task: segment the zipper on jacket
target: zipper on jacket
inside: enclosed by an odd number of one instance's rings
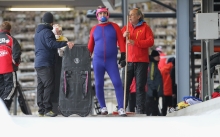
[[[131,59],[133,63],[134,54],[132,54],[132,59]],[[134,44],[132,47],[132,52],[134,52]],[[132,35],[133,33],[135,28],[132,28]]]
[[[160,88],[160,86],[159,84],[157,91],[158,92]]]
[[[102,25],[102,32],[104,41],[103,45],[104,51],[104,63],[106,60],[106,41],[104,31],[104,27]]]
[[[141,32],[141,30],[138,30],[136,37],[137,40],[139,32]]]
[[[151,66],[150,75],[150,79],[153,80],[154,78],[153,79],[154,69],[154,63],[152,61]]]

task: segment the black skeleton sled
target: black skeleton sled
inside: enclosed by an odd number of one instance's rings
[[[55,92],[52,98],[53,107],[54,111],[59,113],[64,116],[67,117],[73,114],[76,114],[82,117],[88,116],[90,113],[92,106],[92,100],[93,94],[91,86],[91,57],[86,45],[83,45],[75,44],[73,48],[72,49],[66,48],[65,48],[63,57],[56,57],[57,64],[61,64],[62,61],[62,66],[56,65],[55,84]]]

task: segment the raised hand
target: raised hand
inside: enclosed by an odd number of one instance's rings
[[[74,43],[72,42],[67,42],[67,44],[70,50],[71,48],[72,50],[72,48],[74,45]]]

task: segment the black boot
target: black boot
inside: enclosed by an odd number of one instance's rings
[[[145,114],[143,107],[137,106],[136,113],[137,114]]]
[[[11,107],[12,101],[13,100],[4,100],[4,102],[8,110],[9,112]]]

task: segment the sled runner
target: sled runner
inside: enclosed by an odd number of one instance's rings
[[[126,115],[135,115],[135,112],[126,112]],[[118,111],[114,111],[113,110],[112,115],[118,115]]]
[[[31,115],[32,114],[29,106],[27,101],[25,100],[25,96],[22,91],[21,87],[17,79],[17,74],[15,71],[15,75],[16,83],[15,92],[18,92],[18,99],[19,105],[21,109],[22,112],[27,115]]]

